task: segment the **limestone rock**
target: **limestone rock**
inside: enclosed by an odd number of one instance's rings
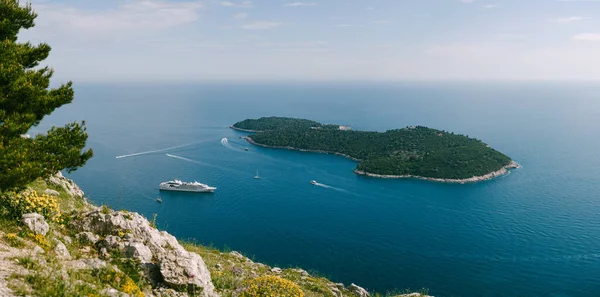
[[[103,290],[99,293],[103,296],[116,297],[121,297],[121,296],[120,292],[113,288],[108,288]]]
[[[92,258],[90,259],[84,259],[83,261],[89,269],[91,269],[96,270],[107,266],[106,262],[96,258]]]
[[[152,291],[153,295],[157,297],[188,297],[188,293],[178,292],[172,289],[163,288],[159,288]]]
[[[164,280],[164,282],[172,286],[187,286],[192,285],[204,288],[202,293],[206,296],[216,296],[214,292],[214,287],[210,279],[210,273],[201,257],[194,253],[190,253],[186,252],[178,255],[175,253],[166,253],[160,262],[160,272]]]
[[[110,258],[110,254],[108,252],[106,248],[102,247],[99,252],[100,257],[106,259]]]
[[[64,236],[63,239],[66,244],[70,245],[72,244],[72,240],[71,237],[67,236]]]
[[[105,247],[108,251],[116,249],[122,249],[126,246],[125,245],[121,239],[121,238],[117,236],[116,236],[111,235],[107,236],[102,240],[98,243],[100,247]]]
[[[275,267],[271,269],[271,272],[278,274],[282,273],[282,269],[278,267]]]
[[[328,284],[328,287],[333,295],[337,297],[343,297],[343,295],[339,288],[334,284]]]
[[[84,194],[84,192],[70,179],[64,177],[61,172],[58,172],[58,173],[50,177],[49,177],[47,181],[52,184],[63,187],[67,193],[73,197],[83,198]]]
[[[222,269],[222,265],[219,263],[218,262],[215,266],[216,269],[221,270]]]
[[[202,292],[203,296],[219,296],[214,291],[214,287],[211,281],[210,274],[202,258],[197,254],[188,252],[180,245],[175,237],[165,231],[161,232],[151,226],[147,219],[135,212],[113,212],[105,213],[98,208],[80,215],[80,219],[72,221],[70,226],[77,232],[89,232],[106,237],[97,244],[103,258],[108,258],[107,253],[112,250],[118,250],[131,257],[135,257],[147,264],[156,265],[158,278],[169,286],[177,287],[194,286],[203,288]],[[124,239],[114,235],[118,233],[125,232]]]
[[[56,246],[54,249],[54,251],[58,258],[63,259],[69,259],[72,257],[71,256],[68,250],[64,244],[59,240],[58,239],[54,239]]]
[[[81,243],[88,244],[95,244],[100,238],[99,236],[90,232],[82,232],[75,235],[75,236]]]
[[[60,196],[60,193],[58,191],[51,189],[46,189],[45,188],[44,193],[52,196]]]
[[[42,254],[46,253],[45,252],[42,248],[37,245],[36,244],[33,250],[33,255]]]
[[[370,295],[368,291],[367,291],[363,288],[352,283],[347,289],[359,297],[369,297]]]
[[[22,215],[22,220],[23,224],[27,226],[30,230],[36,234],[40,234],[45,236],[49,229],[49,226],[42,215],[35,213],[30,213]]]
[[[153,257],[152,253],[148,247],[141,243],[132,243],[125,247],[125,252],[128,257],[135,258],[139,259],[141,263],[151,263],[152,261],[152,257]]]
[[[236,251],[229,252],[231,253],[229,254],[233,256],[240,259],[245,260],[246,256],[245,258],[243,255]]]
[[[297,268],[299,269],[294,269],[292,270],[301,274],[301,276],[305,277],[309,277],[310,276],[308,272],[302,269],[301,269]]]
[[[243,275],[244,273],[244,272],[241,268],[237,267],[233,267],[232,270],[232,272],[236,275]]]

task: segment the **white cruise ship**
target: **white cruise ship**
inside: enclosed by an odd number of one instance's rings
[[[165,182],[160,183],[160,190],[178,191],[193,192],[214,192],[216,189],[216,187],[212,187],[205,184],[200,183],[196,181],[192,182],[183,182],[180,180],[174,179],[176,180]]]

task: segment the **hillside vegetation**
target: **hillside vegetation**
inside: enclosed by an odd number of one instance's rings
[[[244,121],[234,124],[233,128],[262,131],[248,136],[254,143],[266,146],[288,148],[341,154],[360,160],[356,170],[374,174],[402,176],[407,175],[443,179],[467,179],[476,176],[482,176],[502,169],[512,163],[510,158],[479,140],[462,135],[421,126],[409,127],[382,132],[348,131],[336,129],[337,125],[324,125],[312,121],[289,118],[272,117]]]

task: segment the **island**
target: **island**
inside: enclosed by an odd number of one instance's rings
[[[509,173],[510,169],[520,167],[511,158],[489,146],[480,140],[463,135],[421,126],[413,126],[381,132],[352,130],[351,127],[341,125],[325,124],[310,120],[284,117],[265,117],[257,119],[249,119],[233,124],[231,129],[252,133],[243,138],[252,144],[264,147],[296,150],[340,155],[358,162],[355,174],[381,178],[415,178],[439,182],[460,183],[468,183],[488,180]]]

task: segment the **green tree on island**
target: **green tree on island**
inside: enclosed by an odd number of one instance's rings
[[[55,109],[72,101],[74,94],[71,81],[54,89],[49,88],[53,70],[48,67],[38,67],[41,61],[47,58],[51,49],[49,45],[44,43],[37,45],[16,42],[19,30],[33,28],[36,15],[30,5],[20,6],[18,0],[0,0],[0,191],[19,189],[38,178],[43,178],[64,169],[70,172],[84,165],[93,154],[91,149],[84,150],[87,138],[85,123],[70,123],[62,127],[53,127],[44,135],[38,135],[31,139],[23,136],[32,127],[37,126],[45,116],[51,114]]]

